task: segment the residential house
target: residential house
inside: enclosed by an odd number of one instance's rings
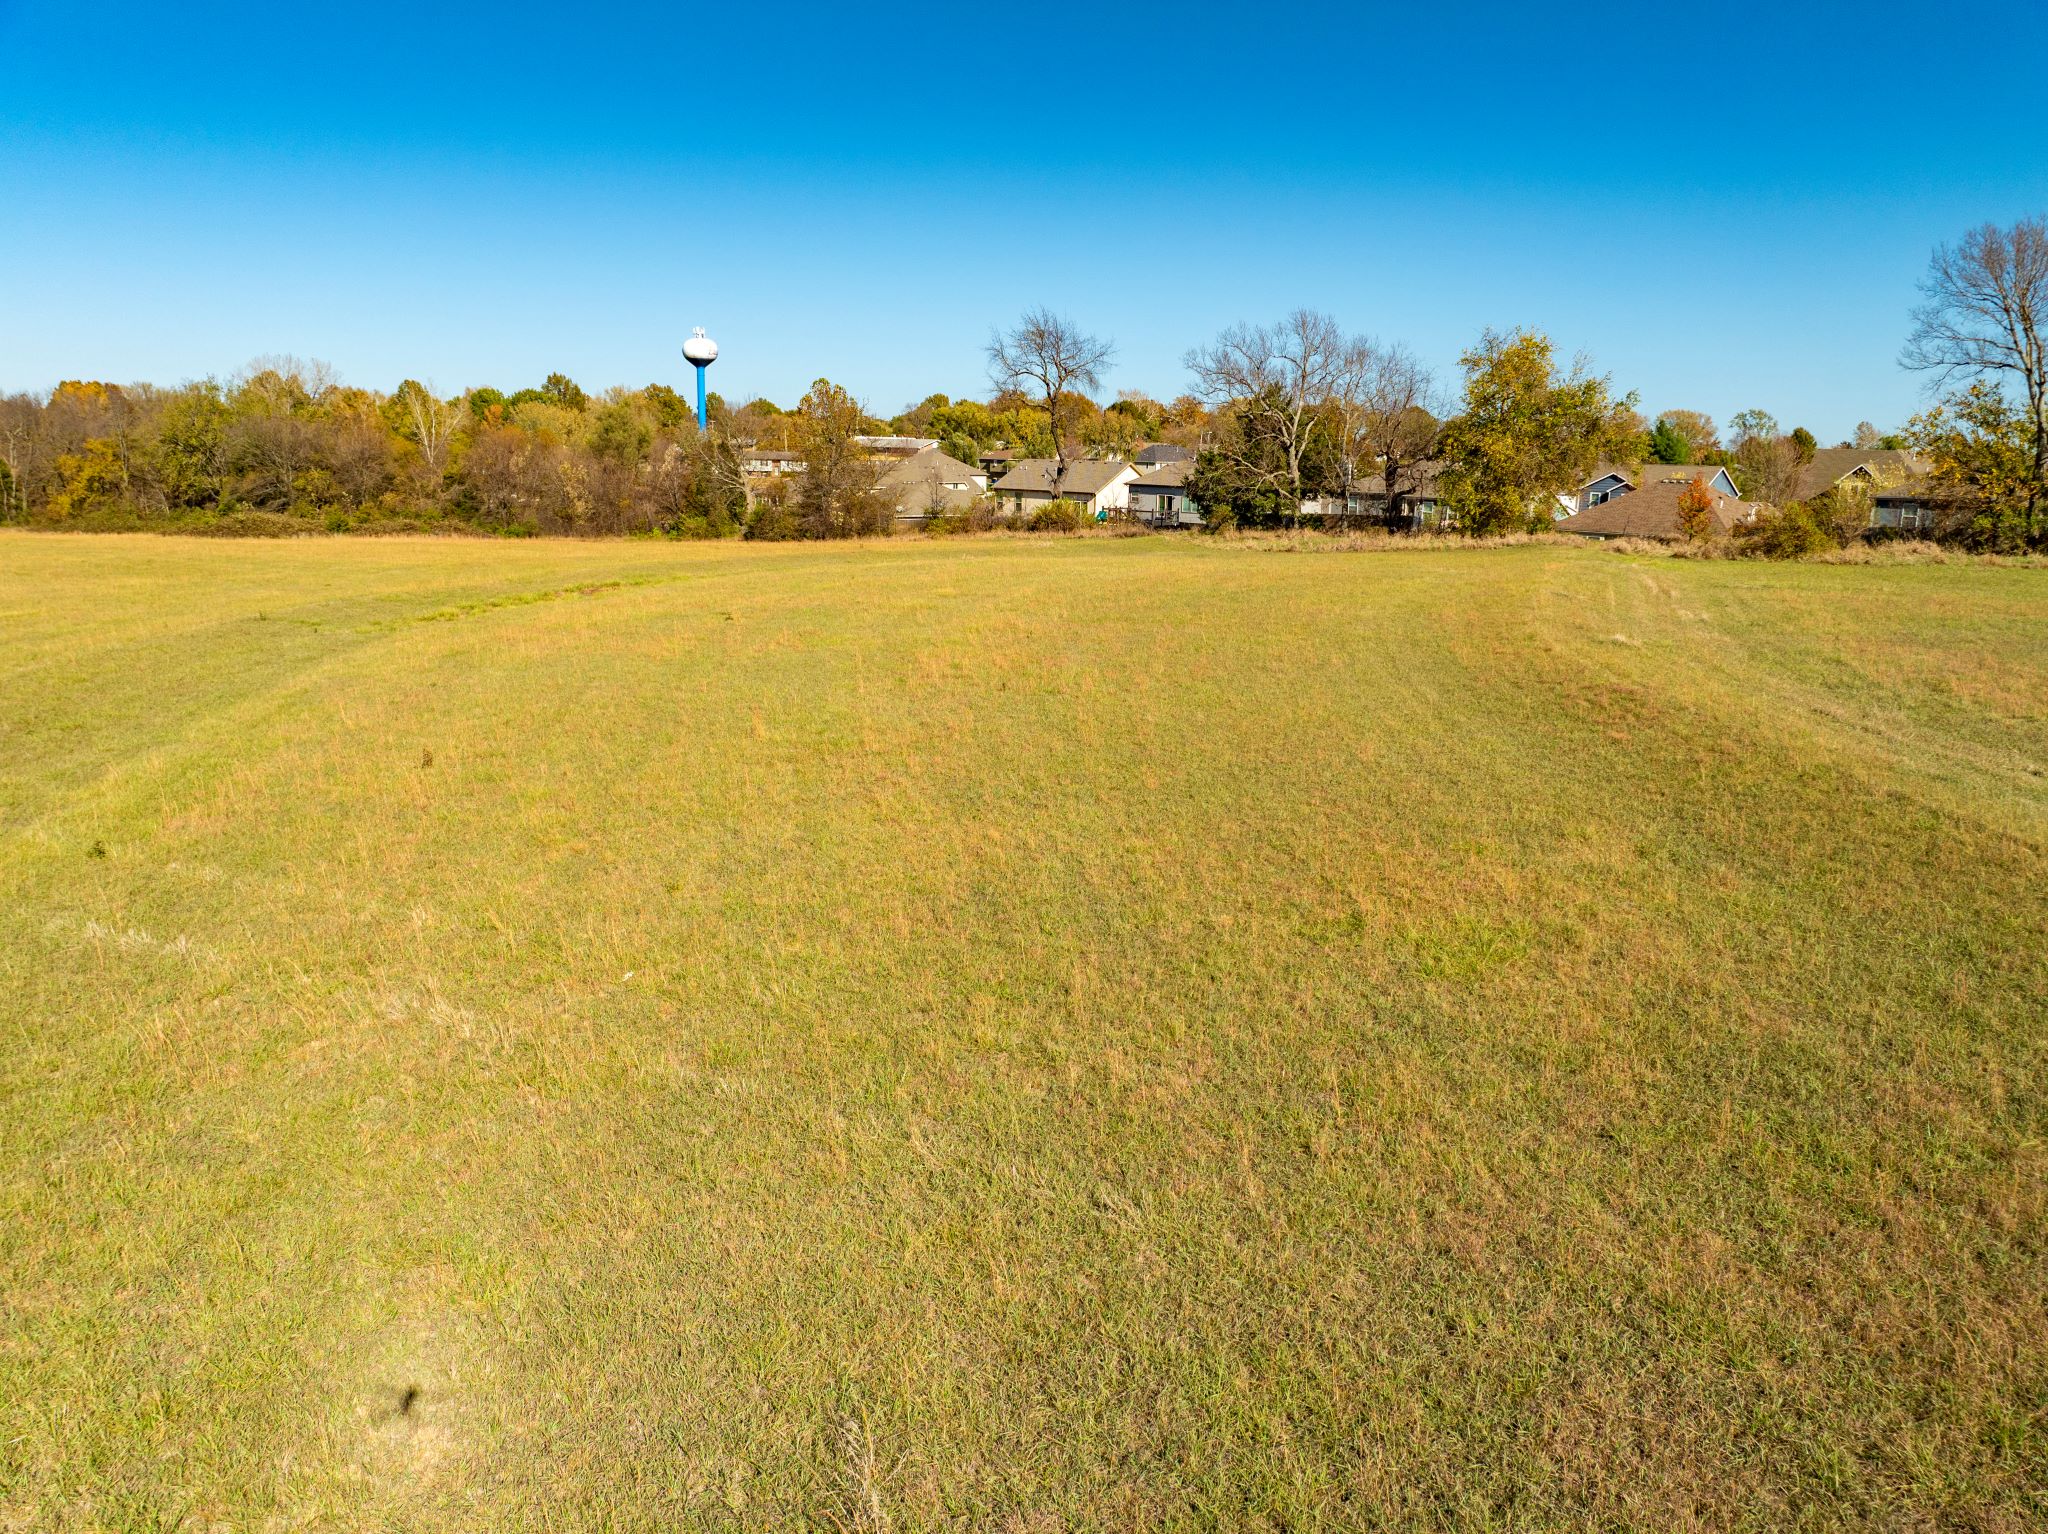
[[[1193,450],[1176,444],[1165,442],[1153,442],[1139,448],[1132,458],[1133,465],[1142,471],[1181,461],[1192,462],[1196,456]]]
[[[978,456],[978,462],[983,472],[992,478],[1000,478],[1019,460],[1020,454],[1003,444],[983,451]]]
[[[909,458],[939,445],[937,439],[896,435],[855,435],[853,442],[873,456]]]
[[[1834,491],[1865,498],[1869,502],[1868,527],[1872,530],[1926,531],[1933,528],[1936,508],[1925,477],[1927,462],[1905,450],[1840,447],[1820,450],[1801,468],[1794,499],[1806,501]]]
[[[1384,472],[1358,481],[1348,493],[1304,500],[1302,507],[1303,516],[1333,518],[1409,531],[1429,530],[1449,525],[1449,516],[1439,494],[1438,477],[1444,465],[1426,461],[1401,474],[1393,514],[1389,515],[1389,498]]]
[[[1139,473],[1128,464],[1107,460],[1085,459],[1068,462],[1064,478],[1058,478],[1056,460],[1049,458],[1031,458],[1018,461],[993,487],[993,492],[1013,514],[1025,516],[1059,498],[1079,503],[1084,516],[1103,521],[1109,514],[1124,511],[1129,504],[1129,488]]]
[[[1398,530],[1419,531],[1442,529],[1451,525],[1452,519],[1439,488],[1439,478],[1446,465],[1438,461],[1426,461],[1415,465],[1397,480],[1390,515],[1388,487],[1383,472],[1362,481],[1358,488],[1361,499],[1372,508],[1372,515],[1388,526]]]
[[[1938,505],[1932,485],[1924,478],[1916,476],[1900,482],[1876,486],[1871,493],[1870,530],[1929,532],[1935,528]]]
[[[806,467],[803,455],[799,452],[758,448],[747,448],[740,453],[741,470],[749,476],[768,477],[801,473]]]
[[[1203,517],[1186,491],[1185,481],[1196,466],[1191,455],[1137,466],[1137,477],[1128,484],[1128,509],[1135,519],[1155,527],[1184,527],[1202,525]]]
[[[1633,492],[1650,482],[1690,483],[1695,477],[1705,477],[1710,490],[1729,499],[1739,499],[1740,492],[1726,468],[1719,465],[1682,465],[1651,463],[1633,469],[1616,465],[1603,465],[1575,493],[1559,496],[1560,509],[1554,514],[1560,518],[1588,510],[1618,496]]]
[[[891,465],[879,478],[878,487],[889,497],[898,520],[921,523],[937,513],[959,511],[973,504],[988,488],[988,476],[933,446]]]
[[[1598,539],[1625,537],[1676,541],[1686,536],[1680,518],[1679,502],[1692,483],[1691,476],[1683,479],[1661,474],[1646,474],[1641,484],[1624,493],[1615,493],[1557,522],[1557,531]],[[1762,507],[1733,495],[1731,480],[1724,490],[1722,481],[1709,477],[1708,488],[1712,500],[1707,513],[1712,534],[1723,534],[1755,520]],[[1685,466],[1655,466],[1661,469],[1674,469]]]
[[[1905,450],[1838,447],[1817,450],[1801,469],[1793,499],[1804,502],[1838,487],[1850,486],[1875,488],[1900,483],[1926,471],[1925,461]]]

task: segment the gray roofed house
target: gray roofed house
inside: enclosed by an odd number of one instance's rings
[[[1368,477],[1359,484],[1358,490],[1390,526],[1416,531],[1441,528],[1447,524],[1447,515],[1438,483],[1447,465],[1439,460],[1425,460],[1410,466],[1396,478],[1394,505],[1389,509],[1389,489],[1384,471]]]
[[[1443,461],[1431,459],[1412,464],[1398,478],[1406,483],[1398,487],[1405,493],[1420,498],[1435,499],[1438,481],[1447,466]],[[1364,493],[1383,497],[1387,492],[1385,474],[1383,470],[1360,481],[1359,487]]]
[[[1142,470],[1151,467],[1179,461],[1192,461],[1196,456],[1193,450],[1176,444],[1165,442],[1153,442],[1139,449],[1133,458],[1133,464]]]
[[[1930,532],[1936,528],[1942,500],[1939,486],[1927,478],[1917,475],[1879,485],[1871,491],[1870,531],[1895,530],[1910,532]]]
[[[1056,480],[1056,461],[1049,458],[1020,459],[992,488],[993,493],[1006,502],[1013,512],[1026,513],[1057,498],[1078,502],[1087,515],[1098,516],[1127,508],[1129,487],[1139,472],[1126,463],[1094,459],[1073,460],[1067,464],[1064,478]]]
[[[1397,477],[1395,504],[1389,508],[1389,493],[1384,469],[1355,482],[1349,491],[1304,500],[1301,515],[1386,526],[1399,530],[1419,531],[1448,525],[1437,483],[1445,465],[1432,459],[1406,467]]]
[[[932,446],[893,464],[879,478],[878,485],[889,497],[898,518],[921,522],[937,512],[959,511],[974,503],[987,489],[987,475]]]
[[[1202,524],[1203,516],[1185,490],[1185,481],[1196,465],[1192,456],[1137,467],[1137,477],[1128,485],[1128,510],[1139,520],[1153,526],[1193,526]]]

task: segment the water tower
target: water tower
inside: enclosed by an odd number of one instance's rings
[[[697,382],[697,420],[701,432],[707,425],[707,400],[705,376],[707,368],[718,356],[718,343],[708,338],[703,327],[696,327],[682,348],[684,356],[696,368]]]

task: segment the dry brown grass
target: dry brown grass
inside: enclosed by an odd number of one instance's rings
[[[1807,555],[1791,563],[1866,566],[1935,565],[1974,565],[1996,568],[2048,569],[2048,556],[2037,554],[2003,554],[1976,552],[1927,540],[1900,539],[1869,542],[1861,541]],[[1600,546],[1610,552],[1660,558],[1702,560],[1735,560],[1755,557],[1740,538],[1723,536],[1694,543],[1650,539],[1622,538],[1602,541]]]

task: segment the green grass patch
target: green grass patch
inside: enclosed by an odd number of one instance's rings
[[[897,542],[832,548],[386,540],[246,542],[4,534],[0,553],[0,1529],[59,1530],[2034,1528],[2048,1520],[2048,586],[2041,571],[1973,566],[1783,566],[1639,559],[1558,546],[1289,559],[1187,539]]]

